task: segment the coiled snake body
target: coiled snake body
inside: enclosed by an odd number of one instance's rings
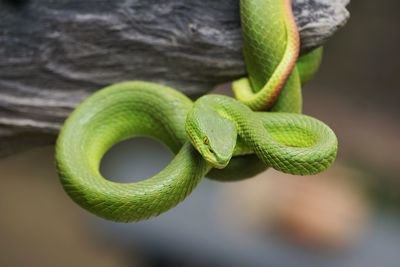
[[[301,82],[310,78],[319,66],[320,49],[313,51],[296,62],[298,51],[298,36],[291,12],[290,1],[276,0],[241,0],[241,17],[245,45],[244,54],[249,76],[234,83],[233,88],[238,100],[222,95],[206,95],[194,102],[176,90],[159,84],[137,81],[114,84],[95,93],[84,101],[67,119],[57,141],[56,148],[57,169],[65,190],[75,202],[98,216],[115,221],[137,221],[155,216],[175,206],[188,195],[205,175],[221,180],[234,180],[253,175],[267,167],[271,167],[283,172],[302,175],[319,173],[329,167],[336,157],[337,141],[332,130],[320,121],[298,113],[301,109]],[[177,155],[166,168],[151,178],[133,183],[115,183],[104,178],[99,171],[101,159],[108,149],[116,143],[132,136],[148,136],[161,140]],[[254,110],[269,109],[276,112],[254,112]]]

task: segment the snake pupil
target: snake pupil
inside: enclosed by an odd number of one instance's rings
[[[204,139],[204,144],[208,145],[209,144],[209,140],[207,136],[205,136]]]

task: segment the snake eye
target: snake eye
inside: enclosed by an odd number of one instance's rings
[[[209,140],[207,136],[205,136],[203,140],[204,142],[204,144],[208,145],[209,144]]]

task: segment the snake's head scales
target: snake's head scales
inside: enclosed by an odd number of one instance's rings
[[[219,115],[216,111],[206,105],[203,105],[201,101],[197,100],[195,103],[192,110],[188,113],[185,126],[186,132],[192,144],[207,162],[215,168],[221,169],[227,166],[233,154],[237,136],[236,129],[233,123]]]

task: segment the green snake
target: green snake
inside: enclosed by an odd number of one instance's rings
[[[291,11],[290,1],[276,0],[240,0],[242,28],[244,39],[244,56],[249,76],[232,83],[237,100],[223,95],[205,95],[194,102],[175,89],[155,83],[137,81],[117,83],[96,92],[80,104],[66,120],[56,143],[56,165],[64,189],[75,202],[92,213],[109,220],[126,222],[144,220],[169,210],[187,197],[205,175],[220,180],[233,180],[251,176],[268,167],[290,174],[307,175],[319,173],[329,167],[336,157],[337,139],[332,130],[323,123],[313,118],[297,113],[301,111],[301,84],[312,77],[319,65],[321,49],[314,50],[297,60],[299,47],[298,35]],[[159,140],[168,146],[177,156],[159,173],[142,181],[129,183],[117,183],[105,179],[100,172],[100,163],[103,156],[114,144],[134,136],[148,136]],[[260,112],[267,109],[274,112]]]

